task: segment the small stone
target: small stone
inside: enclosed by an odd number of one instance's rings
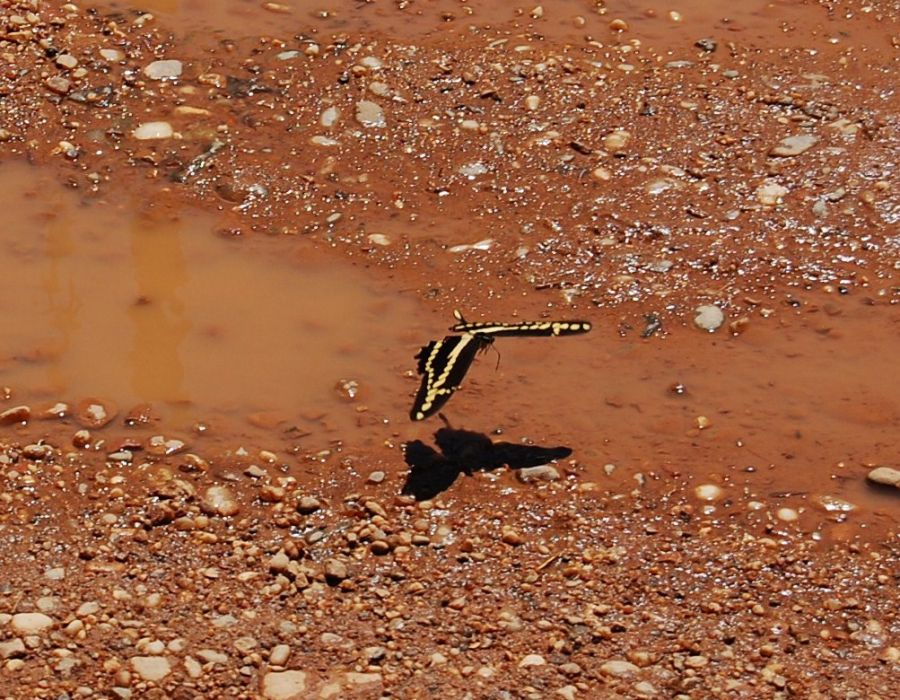
[[[178,60],[159,60],[148,64],[143,70],[144,74],[151,79],[159,80],[174,79],[182,75],[182,62]]]
[[[240,509],[240,505],[235,498],[231,490],[223,486],[214,486],[207,489],[200,505],[203,512],[227,517],[232,516],[238,513]]]
[[[613,153],[618,153],[624,151],[631,139],[631,133],[622,129],[617,129],[606,136],[603,140],[604,145],[606,149]]]
[[[297,700],[302,697],[306,697],[306,673],[298,670],[287,670],[289,671],[271,672],[264,674],[262,692],[264,697],[268,700]]]
[[[867,476],[868,480],[880,484],[900,488],[900,470],[889,467],[882,466],[874,469],[869,472]]]
[[[709,332],[713,332],[719,328],[724,322],[724,313],[717,305],[701,305],[695,309],[694,323],[698,327]]]
[[[538,109],[541,103],[541,98],[536,95],[528,95],[525,99],[525,107],[530,111],[534,111]]]
[[[578,664],[574,662],[568,662],[560,665],[559,667],[559,671],[564,674],[568,676],[576,676],[580,675],[583,671],[582,667]]]
[[[68,93],[72,83],[67,79],[60,76],[51,76],[45,80],[45,84],[48,89],[57,94],[64,95]]]
[[[822,495],[815,498],[815,500],[826,512],[842,512],[846,513],[857,509],[856,505],[848,501],[834,496],[826,495]]]
[[[63,418],[67,416],[71,411],[70,406],[64,402],[54,402],[51,404],[47,404],[43,406],[36,411],[36,418],[47,420]]]
[[[480,161],[460,165],[458,172],[468,178],[472,179],[481,175],[483,175],[489,172],[489,167]]]
[[[43,613],[35,612],[30,613],[20,613],[13,615],[11,623],[14,630],[23,635],[37,635],[43,633],[54,625],[53,619]]]
[[[115,49],[103,48],[98,51],[101,57],[108,61],[121,61],[125,58],[125,54],[121,50]]]
[[[577,693],[577,688],[572,685],[567,685],[560,688],[556,691],[557,695],[561,696],[565,700],[575,700]]]
[[[546,664],[544,657],[538,654],[529,654],[522,658],[517,667],[522,668],[534,666],[542,666]]]
[[[134,670],[143,680],[156,682],[166,677],[171,671],[171,667],[169,662],[165,657],[157,656],[137,656],[130,659],[131,665]]]
[[[272,648],[269,655],[269,664],[277,666],[284,666],[290,656],[291,650],[287,644],[279,644]]]
[[[225,666],[228,662],[229,656],[222,652],[212,649],[202,649],[197,652],[197,656],[205,663]]]
[[[647,681],[641,681],[632,686],[637,694],[643,697],[651,697],[658,694],[656,687],[651,683]]]
[[[349,573],[346,564],[340,560],[335,558],[325,561],[324,570],[326,578],[331,583],[337,583],[346,579],[349,577]]]
[[[23,423],[28,421],[31,415],[30,407],[23,405],[10,408],[0,412],[0,425],[10,425],[18,423]]]
[[[76,616],[83,617],[96,614],[100,609],[100,604],[96,601],[90,601],[82,604],[76,611]]]
[[[145,122],[139,126],[132,132],[134,137],[139,140],[165,139],[173,137],[174,132],[173,128],[169,122],[161,121]]]
[[[525,540],[519,533],[509,526],[504,526],[502,529],[501,541],[506,544],[512,546],[519,546],[524,544]]]
[[[695,487],[695,494],[699,499],[707,501],[713,501],[719,499],[722,494],[722,490],[719,486],[712,484],[703,484]]]
[[[701,668],[707,665],[709,660],[706,656],[700,655],[690,655],[684,662],[685,666],[692,668]]]
[[[639,671],[639,667],[627,661],[621,660],[611,660],[603,663],[600,667],[601,672],[606,675],[620,677],[634,674]]]
[[[776,516],[781,520],[787,522],[791,522],[795,521],[799,518],[799,514],[794,508],[783,507],[776,512]]]
[[[15,638],[7,641],[0,642],[0,659],[6,660],[13,658],[17,658],[25,655],[26,648],[21,638]]]
[[[386,122],[383,110],[379,104],[367,100],[357,101],[356,110],[356,119],[362,126],[380,128],[386,126]]]
[[[620,32],[627,31],[629,27],[628,26],[627,22],[621,19],[613,19],[609,24],[609,28],[613,31]]]
[[[340,111],[335,105],[324,109],[320,118],[320,123],[323,127],[330,128],[337,122],[340,116]]]
[[[310,496],[304,496],[299,499],[296,508],[297,511],[303,514],[310,514],[318,511],[321,507],[320,501],[314,497]]]
[[[714,52],[717,48],[717,43],[714,39],[708,38],[703,38],[695,41],[695,46],[708,53]]]
[[[516,470],[516,475],[519,481],[523,483],[527,483],[539,481],[556,481],[560,479],[559,471],[554,467],[550,465],[540,465],[532,467],[526,467]]]
[[[346,672],[345,679],[349,685],[360,686],[379,684],[382,682],[382,675],[379,673]]]
[[[787,137],[783,139],[769,151],[770,155],[781,157],[788,157],[798,155],[812,148],[819,141],[816,136],[809,134],[802,134]]]
[[[790,191],[787,188],[772,181],[768,180],[760,185],[756,192],[758,201],[765,206],[774,206],[780,203],[785,195]]]
[[[73,56],[69,54],[61,54],[56,57],[55,62],[59,67],[69,70],[74,69],[78,64],[78,60]]]

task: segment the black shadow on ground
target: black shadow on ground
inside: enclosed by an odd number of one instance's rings
[[[505,465],[513,469],[518,469],[540,465],[569,456],[573,450],[567,447],[545,447],[524,445],[505,442],[494,442],[485,434],[446,427],[435,432],[435,441],[440,452],[418,440],[406,444],[405,460],[411,470],[401,492],[406,495],[412,495],[418,500],[431,499],[449,488],[460,474],[470,475],[476,471],[490,471]]]

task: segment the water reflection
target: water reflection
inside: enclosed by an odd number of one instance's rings
[[[131,244],[133,272],[137,295],[126,313],[133,327],[130,368],[134,394],[152,401],[178,402],[187,399],[184,388],[184,368],[181,355],[191,323],[186,317],[184,291],[188,276],[185,256],[182,244],[183,222],[178,220],[161,225],[143,221],[136,217],[130,223],[129,229]]]

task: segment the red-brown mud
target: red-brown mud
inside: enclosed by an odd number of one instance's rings
[[[863,2],[633,3],[354,2],[73,4],[0,0],[0,186],[3,192],[0,319],[0,698],[114,697],[413,698],[890,697],[898,681],[897,490],[865,480],[873,467],[899,468],[900,239],[897,235],[896,4]],[[593,323],[591,334],[568,338],[503,338],[477,360],[438,420],[409,422],[418,347],[447,333],[456,307],[472,320],[581,318]],[[553,465],[519,468],[559,445],[572,451]]]

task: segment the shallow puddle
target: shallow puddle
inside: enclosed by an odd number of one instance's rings
[[[896,464],[897,428],[900,423],[900,375],[896,370],[896,352],[900,335],[900,310],[883,299],[873,307],[863,295],[847,299],[812,294],[798,310],[785,305],[770,319],[755,318],[743,335],[710,334],[691,328],[675,328],[667,338],[639,339],[640,327],[619,338],[614,319],[596,324],[590,335],[555,339],[497,339],[494,348],[474,364],[466,387],[444,411],[455,427],[485,431],[501,429],[505,436],[538,436],[541,445],[571,445],[588,478],[602,484],[635,485],[638,473],[664,490],[674,483],[716,484],[723,488],[718,510],[754,500],[772,507],[784,503],[809,510],[811,523],[827,515],[839,520],[841,504],[826,499],[840,497],[860,508],[852,518],[894,518],[896,495],[866,483],[865,475],[876,464]],[[477,405],[490,405],[488,422],[475,420]],[[616,465],[610,477],[602,467]]]
[[[7,208],[0,260],[7,292],[0,301],[4,330],[0,337],[0,383],[12,389],[12,402],[75,400],[93,396],[114,401],[123,409],[140,402],[154,403],[168,419],[197,420],[224,413],[268,412],[337,427],[353,424],[356,408],[362,403],[385,404],[386,384],[413,302],[375,290],[365,274],[349,265],[322,262],[289,241],[233,241],[214,233],[223,223],[214,216],[190,210],[174,211],[123,192],[119,202],[88,202],[32,167],[7,163],[0,172]],[[360,387],[356,402],[336,387],[341,380],[358,380]]]

